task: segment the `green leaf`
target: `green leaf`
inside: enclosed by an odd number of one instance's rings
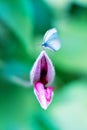
[[[87,0],[74,0],[74,2],[81,6],[87,7]]]
[[[46,1],[41,0],[37,1],[39,0],[32,0],[32,4],[34,15],[34,31],[35,35],[40,34],[40,35],[44,33],[50,28],[52,27],[53,17],[54,19],[53,13],[51,9],[45,2]]]
[[[33,24],[32,26],[33,20],[32,12],[31,3],[29,1],[25,0],[26,1],[22,0],[17,0],[13,1],[9,0],[1,0],[0,3],[0,19],[11,29],[20,40],[23,44],[26,50],[28,50],[30,42],[31,42],[32,30],[32,28]]]
[[[75,82],[72,82],[64,86],[63,87],[60,91],[56,93],[55,97],[56,97],[55,103],[53,107],[52,111],[50,110],[51,117],[49,118],[52,118],[54,123],[55,123],[56,126],[60,128],[60,130],[86,130],[87,128],[87,115],[86,117],[87,113],[87,81],[83,81],[79,80]]]
[[[3,63],[3,66],[1,72],[0,78],[1,78],[5,81],[9,81],[10,82],[19,85],[17,86],[27,87],[31,87],[29,79],[29,74],[31,65],[30,67],[29,63],[28,65],[23,62],[15,61],[9,61],[11,62]]]

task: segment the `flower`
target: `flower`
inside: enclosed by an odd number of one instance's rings
[[[55,71],[52,63],[50,59],[46,53],[45,51],[42,51],[38,57],[35,63],[34,64],[30,74],[30,79],[32,84],[34,84],[34,92],[36,96],[36,97],[40,104],[43,109],[47,109],[47,108],[51,102],[53,97],[53,87],[48,85],[51,84],[54,79],[55,73]]]

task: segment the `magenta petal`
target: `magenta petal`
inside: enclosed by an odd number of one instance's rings
[[[46,90],[45,96],[48,103],[48,105],[51,100],[53,93],[53,87],[47,87]]]
[[[51,102],[52,101],[53,93],[53,89],[54,88],[50,87],[45,88],[43,84],[39,82],[35,84],[34,88],[34,92],[40,104],[43,109],[47,109],[47,108]]]

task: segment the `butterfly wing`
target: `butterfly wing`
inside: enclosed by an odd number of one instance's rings
[[[52,40],[52,41],[48,43],[48,49],[50,49],[54,51],[56,51],[60,49],[61,45],[60,46],[60,41],[59,41],[55,39],[56,40]]]
[[[57,32],[56,28],[54,28],[49,30],[45,33],[43,41],[46,42],[53,34]]]
[[[42,46],[46,47],[51,50],[55,51],[59,50],[61,46],[60,41],[58,37],[57,31],[54,27],[53,29],[47,31],[44,37],[44,40]]]

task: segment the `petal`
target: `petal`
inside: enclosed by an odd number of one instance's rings
[[[34,88],[34,92],[37,98],[37,99],[39,102],[42,108],[46,110],[47,108],[50,104],[52,100],[53,96],[53,89],[54,88],[50,87],[45,88],[43,84],[39,82],[35,84]]]
[[[44,56],[46,60],[47,66],[47,73],[45,78],[46,78],[48,82],[46,83],[51,83],[53,80],[55,75],[55,71],[52,63],[50,59],[46,53],[45,51],[42,51],[34,64],[30,74],[30,79],[32,84],[33,82],[33,84],[39,81],[40,81],[41,65],[41,61],[43,57]]]

